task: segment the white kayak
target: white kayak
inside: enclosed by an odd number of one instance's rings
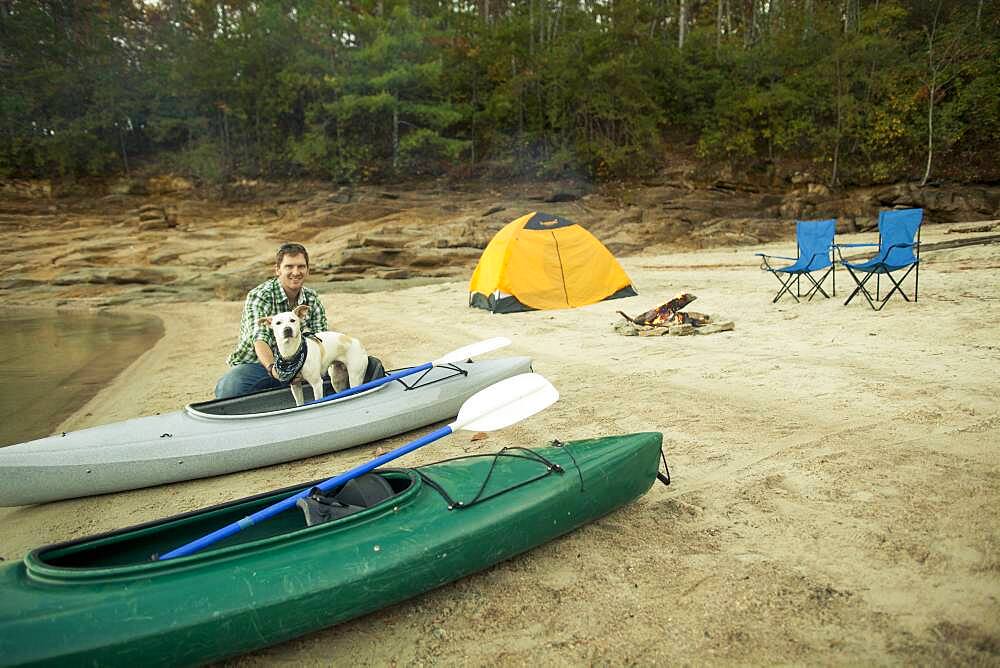
[[[463,402],[475,393],[503,379],[532,370],[530,357],[512,357],[478,361],[449,361],[400,378],[395,371],[384,384],[348,397],[296,407],[287,388],[272,390],[235,398],[192,404],[181,411],[138,418],[49,437],[0,448],[0,506],[18,506],[133,489],[251,469],[300,459],[368,443],[456,417]]]

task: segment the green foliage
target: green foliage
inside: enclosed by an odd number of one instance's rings
[[[173,171],[193,177],[207,184],[220,185],[226,181],[227,173],[224,157],[224,149],[211,137],[193,141],[171,156],[166,163]]]
[[[106,0],[84,3],[7,0],[0,9],[0,176],[118,174],[150,161],[211,183],[239,176],[318,176],[347,181],[463,171],[475,163],[488,164],[498,173],[530,177],[584,175],[599,179],[639,176],[659,168],[665,137],[694,139],[700,156],[754,170],[803,161],[827,172],[829,181],[865,183],[897,180],[921,174],[931,145],[941,172],[994,177],[1000,172],[987,157],[1000,148],[1000,6],[959,0],[885,0],[845,4],[839,1],[726,3],[720,24],[719,0],[686,3],[690,13],[682,47],[676,1],[448,3],[427,0],[256,2],[224,0]]]
[[[469,148],[470,142],[445,138],[436,132],[428,128],[421,128],[406,134],[400,143],[400,151],[403,168],[411,174],[432,173],[441,171],[436,163],[455,161],[459,160],[464,152]]]

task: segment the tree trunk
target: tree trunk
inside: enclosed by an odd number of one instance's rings
[[[835,61],[836,101],[836,116],[835,139],[834,145],[832,170],[829,185],[831,188],[836,185],[839,177],[838,173],[839,167],[839,153],[843,122],[843,93],[842,89],[843,85],[842,70],[838,57]]]
[[[552,23],[554,18],[554,14],[551,9],[544,0],[541,0],[539,11],[541,19],[539,29],[540,33],[539,40],[539,44],[542,45],[549,43],[549,39]]]
[[[933,154],[933,123],[934,101],[936,93],[936,86],[932,80],[929,91],[928,114],[928,130],[927,153],[927,159],[925,172],[920,185],[925,186],[930,178]]]
[[[127,178],[130,178],[130,171],[126,146],[125,136],[122,125],[119,125],[119,132],[121,152],[125,174]]]
[[[679,8],[678,27],[678,48],[683,50],[685,41],[687,24],[688,20],[687,16],[688,12],[687,0],[680,0]]]
[[[227,180],[233,162],[230,145],[230,135],[229,130],[227,109],[223,107],[220,111],[222,123],[223,154],[223,167]]]
[[[750,0],[746,6],[744,33],[744,48],[748,50],[753,43],[755,38],[756,10],[756,0]]]
[[[846,34],[853,31],[857,32],[860,27],[861,11],[860,0],[847,0],[844,12],[844,33]]]
[[[528,33],[529,41],[529,56],[534,54],[535,15],[534,8],[534,0],[528,0],[529,10],[529,29]]]
[[[479,105],[478,88],[478,72],[473,74],[472,87],[471,124],[471,164],[474,165],[477,161],[477,141],[478,137],[477,126],[477,116],[476,111]]]
[[[724,0],[718,0],[717,9],[717,28],[716,51],[718,52],[721,48],[721,44],[723,32],[723,4]]]
[[[519,85],[517,89],[518,121],[518,139],[522,137],[525,130],[525,120],[523,94],[523,86]],[[511,76],[512,80],[517,80],[517,68],[515,56],[511,54]]]
[[[931,171],[933,154],[933,115],[935,99],[938,85],[939,62],[935,58],[935,43],[937,32],[937,24],[943,0],[939,0],[933,20],[926,32],[928,48],[927,53],[928,75],[927,85],[928,91],[928,127],[927,150],[927,161],[924,175],[920,185],[924,187],[929,179]]]
[[[263,172],[262,154],[261,127],[260,105],[258,102],[255,106],[255,120],[254,135],[256,172],[258,177],[262,176]]]
[[[548,42],[554,42],[559,33],[560,24],[563,12],[563,2],[558,2],[549,25]]]
[[[773,38],[775,34],[780,32],[781,28],[781,21],[780,12],[781,14],[780,0],[770,0],[767,4],[766,20],[767,22],[767,33],[769,38]]]
[[[398,106],[394,105],[393,109],[392,128],[392,165],[394,171],[398,171],[399,165],[399,121]]]

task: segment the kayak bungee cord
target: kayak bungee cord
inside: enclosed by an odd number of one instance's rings
[[[550,443],[553,447],[558,447],[563,449],[571,458],[580,478],[580,488],[581,494],[584,490],[584,481],[581,469],[570,449],[568,448],[566,443],[562,442],[557,439],[553,439]]]
[[[490,465],[479,489],[470,501],[454,500],[441,485],[421,469],[431,465],[427,465],[413,469],[425,483],[441,495],[446,502],[449,510],[458,509],[465,509],[545,478],[554,473],[561,474],[565,472],[564,468],[529,449],[520,447],[506,447],[495,453],[466,455],[438,461],[433,465],[462,460],[491,457],[493,460]],[[497,491],[487,496],[482,496],[490,480],[501,457],[531,461],[545,466],[545,471],[538,475]],[[511,454],[512,449],[528,453],[526,454]]]

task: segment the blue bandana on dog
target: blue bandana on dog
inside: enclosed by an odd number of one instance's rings
[[[290,382],[302,369],[306,360],[308,348],[306,341],[306,337],[319,341],[319,339],[314,333],[303,332],[300,346],[293,356],[286,359],[281,356],[276,349],[271,349],[274,354],[275,362],[274,369],[278,380],[282,382]]]

